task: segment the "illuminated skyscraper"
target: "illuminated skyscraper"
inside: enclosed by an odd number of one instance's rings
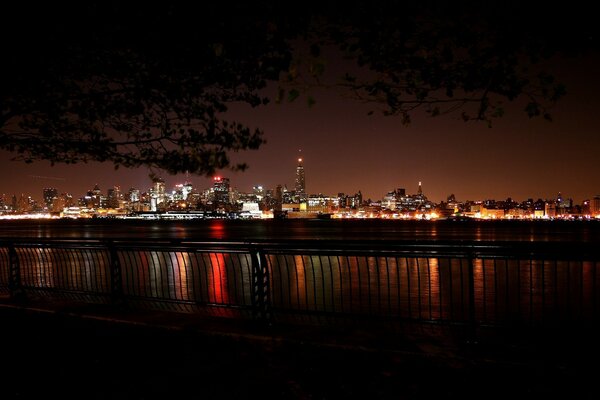
[[[159,208],[166,206],[166,200],[165,183],[163,179],[158,177],[153,177],[153,185],[151,191],[151,211],[159,211]]]
[[[303,164],[303,159],[298,157],[298,164],[296,169],[295,190],[296,197],[299,203],[306,202],[307,198],[305,184],[305,174]]]
[[[590,207],[591,213],[593,216],[597,216],[600,215],[600,195],[597,195],[592,199]]]
[[[220,204],[230,204],[229,198],[230,192],[230,182],[229,178],[215,177],[213,179],[214,199],[215,203]]]
[[[120,207],[121,194],[119,186],[115,186],[112,188],[107,190],[107,206],[110,208],[116,209]]]
[[[54,202],[57,200],[58,196],[58,190],[55,188],[44,188],[43,191],[43,197],[45,205],[46,206],[48,210],[52,210]]]

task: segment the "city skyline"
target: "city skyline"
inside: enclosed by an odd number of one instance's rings
[[[320,192],[314,193],[305,189],[304,159],[299,157],[295,168],[294,181],[291,185],[286,183],[279,183],[271,187],[256,183],[248,188],[240,188],[230,183],[230,177],[223,175],[215,175],[207,180],[207,185],[202,187],[195,184],[187,173],[184,179],[168,184],[162,176],[148,177],[146,184],[141,186],[124,186],[117,182],[110,185],[104,186],[97,183],[90,184],[88,188],[73,192],[62,190],[60,184],[46,185],[33,192],[9,193],[0,192],[5,201],[9,201],[13,196],[17,198],[25,196],[42,203],[46,201],[46,192],[50,191],[56,195],[69,195],[76,201],[93,192],[104,197],[110,197],[112,191],[116,190],[124,195],[133,190],[139,195],[160,191],[164,193],[173,193],[184,188],[188,191],[204,192],[212,190],[219,191],[217,187],[222,183],[227,185],[227,191],[235,192],[243,195],[252,193],[258,188],[275,192],[280,188],[294,195],[294,202],[305,202],[310,197],[320,196],[335,197],[341,194],[352,196],[360,193],[361,197],[366,201],[380,202],[392,193],[401,192],[425,197],[434,204],[445,203],[450,197],[459,202],[478,202],[511,200],[518,203],[533,200],[553,201],[565,199],[576,205],[600,196],[599,194],[591,194],[587,197],[578,199],[560,190],[553,195],[549,196],[534,195],[524,198],[520,198],[510,195],[500,198],[485,197],[461,198],[452,192],[440,199],[434,199],[423,192],[423,181],[418,181],[413,189],[411,185],[398,185],[377,196],[365,196],[360,189],[354,192],[335,191],[326,193]],[[62,178],[48,176],[33,176],[32,178],[57,182],[63,182]],[[162,188],[157,190],[157,183]]]
[[[432,198],[438,201],[452,193],[461,198],[552,197],[558,192],[569,193],[574,199],[583,200],[600,192],[600,179],[597,150],[600,146],[600,137],[597,133],[595,114],[600,102],[595,93],[600,92],[600,82],[588,78],[597,64],[587,63],[578,66],[571,64],[566,75],[568,94],[554,109],[552,122],[524,117],[516,103],[490,128],[480,123],[465,123],[455,116],[433,118],[421,116],[408,126],[403,126],[393,117],[368,116],[366,107],[351,101],[343,101],[329,92],[317,97],[317,104],[310,108],[300,103],[270,105],[250,111],[240,108],[231,112],[264,129],[267,141],[260,149],[233,156],[248,162],[249,168],[243,172],[219,171],[218,174],[229,176],[234,187],[249,188],[256,184],[274,186],[282,183],[294,188],[295,156],[300,148],[306,164],[307,192],[314,193],[361,192],[367,197],[375,197],[393,188],[424,182]],[[150,169],[114,169],[113,165],[97,163],[71,165],[36,162],[29,164],[9,160],[13,154],[1,151],[0,168],[5,172],[0,184],[0,193],[18,193],[34,191],[37,187],[61,185],[65,191],[74,192],[92,182],[108,187],[120,182],[123,187],[143,187],[149,180]],[[169,186],[185,180],[185,175],[160,174]],[[212,178],[191,175],[190,180],[197,186],[208,184]]]

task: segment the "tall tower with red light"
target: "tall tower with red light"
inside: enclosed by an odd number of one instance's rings
[[[299,203],[306,202],[307,198],[306,190],[305,185],[305,173],[303,163],[303,158],[299,156],[298,163],[296,168],[295,189],[295,193]]]

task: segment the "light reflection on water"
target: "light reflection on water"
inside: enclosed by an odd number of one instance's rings
[[[324,239],[349,240],[358,239],[420,240],[537,241],[559,241],[600,242],[600,221],[400,221],[378,220],[263,220],[249,221],[223,220],[167,221],[107,220],[90,220],[10,221],[0,221],[0,237],[79,238],[128,238],[206,240],[239,240]]]

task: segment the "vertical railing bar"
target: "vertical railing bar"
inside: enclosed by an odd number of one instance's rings
[[[20,261],[17,253],[15,247],[14,243],[10,242],[9,241],[8,245],[9,267],[9,280],[8,285],[10,297],[13,300],[18,301],[22,301],[26,300],[25,292],[22,285],[22,281]]]
[[[431,271],[430,258],[428,257],[426,258],[427,264],[427,270],[428,290],[428,304],[429,320],[433,320],[432,307],[432,290],[431,279],[432,281],[431,275]]]
[[[335,313],[336,311],[335,296],[335,292],[334,277],[333,268],[331,260],[331,255],[327,255],[327,260],[329,267],[330,287],[330,291],[331,297],[330,295],[331,303],[331,312]],[[325,298],[325,294],[324,292],[324,296]]]
[[[352,313],[355,308],[354,309],[353,294],[353,289],[352,270],[350,261],[348,253],[345,257],[346,259],[346,263],[348,272],[349,286],[350,309],[350,313]]]
[[[592,317],[595,322],[598,314],[598,301],[600,300],[600,296],[598,294],[598,281],[597,283],[598,275],[598,261],[594,260],[592,271]]]
[[[422,321],[422,303],[421,299],[422,295],[421,290],[421,282],[420,269],[419,258],[415,257],[416,264],[417,280],[417,297],[418,315],[418,319]]]
[[[184,285],[182,279],[182,266],[185,272],[185,259],[186,249],[176,249],[171,259],[173,260],[174,255],[173,268],[173,281],[177,283],[177,288],[175,291],[175,299],[179,301],[187,298],[187,292],[184,296]]]
[[[83,278],[81,263],[79,257],[80,253],[81,254],[85,252],[75,248],[73,249],[68,249],[67,252],[68,256],[73,262],[70,269],[72,271],[71,276],[75,285],[71,288],[76,290],[93,291],[89,288],[83,284]],[[87,251],[90,249],[83,249]]]
[[[301,267],[303,272],[304,282],[304,289],[305,301],[304,308],[307,312],[309,308],[309,299],[308,292],[309,288],[307,276],[307,270],[306,263],[305,259],[306,255],[301,255],[300,262],[301,260]]]
[[[77,283],[77,276],[76,269],[77,265],[74,264],[74,258],[73,249],[65,248],[61,248],[63,254],[61,262],[62,265],[59,265],[60,268],[64,268],[66,276],[66,280],[65,290],[72,290],[76,287]]]
[[[252,255],[252,259],[253,273],[252,272],[253,290],[254,294],[253,311],[254,317],[259,320],[270,324],[271,320],[270,299],[270,279],[266,265],[267,263],[264,250],[256,246],[250,246],[248,250]]]
[[[408,257],[405,257],[406,264],[407,278],[407,290],[408,310],[408,318],[411,319],[412,317],[412,313],[411,290],[411,286],[410,281],[411,283],[410,269],[410,265],[408,261]]]
[[[122,273],[120,261],[118,257],[116,246],[114,242],[109,240],[104,244],[108,247],[110,258],[111,284],[111,299],[114,304],[123,305],[122,277]]]
[[[89,283],[89,275],[87,274],[87,270],[84,274],[84,264],[81,260],[84,255],[89,252],[89,248],[85,248],[85,251],[77,251],[80,249],[72,249],[71,256],[75,261],[74,267],[76,267],[75,271],[75,275],[76,289],[86,292],[90,292],[94,293],[93,287]]]
[[[343,314],[345,312],[344,305],[345,301],[344,300],[344,285],[343,283],[342,264],[340,260],[340,256],[336,255],[337,266],[339,279],[339,292],[340,306],[340,310]]]
[[[542,298],[541,317],[540,315],[541,323],[544,324],[545,322],[545,307],[546,309],[545,294],[545,261],[543,258],[541,261],[541,266],[542,294]]]
[[[385,260],[386,280],[387,284],[387,315],[392,315],[391,296],[391,279],[389,265],[389,260],[390,256],[387,256],[384,258]]]
[[[43,289],[54,288],[56,285],[57,276],[52,270],[52,265],[51,260],[48,254],[49,250],[48,246],[41,248],[42,253],[41,258],[43,259],[43,263],[45,270],[46,279],[45,280],[45,284],[43,285]]]
[[[494,281],[494,322],[498,324],[499,318],[498,307],[500,299],[499,300],[498,283],[498,272],[497,259],[495,258],[493,259]]]
[[[278,271],[276,266],[273,262],[273,254],[268,254],[265,249],[265,259],[267,263],[266,267],[269,271],[269,275],[271,278],[271,300],[273,303],[273,307],[276,304],[280,304],[283,300],[282,280],[281,271],[280,267]],[[277,283],[275,280],[275,276],[279,277],[279,281]],[[248,257],[245,253],[243,257]],[[243,279],[239,281],[243,284]],[[279,288],[279,294],[276,292]],[[242,287],[242,293],[244,290]]]
[[[184,250],[180,248],[175,248],[166,253],[165,260],[169,260],[170,269],[171,275],[172,273],[173,290],[171,295],[173,300],[177,302],[182,300],[184,298],[183,293],[183,286],[181,283],[181,276],[180,272],[181,268],[180,263],[180,258],[183,258],[183,254]]]
[[[463,263],[464,259],[461,257],[459,260],[459,268],[460,286],[460,290],[461,312],[461,318],[465,319],[465,315],[469,315],[469,311],[468,308],[470,304],[465,301],[465,291],[464,274],[464,270]],[[468,262],[470,266],[470,259],[467,259]],[[465,308],[467,308],[467,312],[465,312]],[[469,269],[467,266],[467,273]],[[468,291],[468,285],[467,288]]]
[[[557,318],[559,314],[559,302],[558,271],[558,261],[555,257],[554,262],[554,295],[553,293],[554,301],[554,314],[555,318]]]
[[[188,301],[192,302],[197,305],[196,286],[195,266],[197,263],[197,258],[198,254],[196,248],[191,248],[187,250],[187,259],[184,266],[186,273],[186,277],[187,297]]]
[[[126,282],[129,283],[127,294],[131,293],[135,296],[139,296],[143,295],[142,290],[142,283],[146,286],[146,273],[142,267],[142,257],[143,253],[140,250],[134,251],[131,249],[124,249],[120,252],[126,255],[127,260],[128,260],[131,267],[126,269],[125,271],[131,271],[131,280]],[[108,254],[109,262],[110,267],[110,253]],[[135,284],[137,279],[137,285]]]
[[[587,319],[586,313],[584,310],[584,285],[585,287],[584,280],[584,263],[583,259],[580,263],[581,267],[580,269],[579,282],[579,310],[580,308],[581,315],[584,320]]]
[[[107,290],[106,289],[105,281],[106,277],[106,266],[109,264],[105,262],[105,258],[104,256],[105,252],[100,249],[96,249],[92,257],[92,266],[94,274],[94,279],[96,280],[97,288],[98,292],[105,294]]]
[[[43,260],[40,254],[41,248],[26,247],[22,249],[26,254],[28,259],[27,268],[29,272],[30,279],[29,280],[29,286],[33,289],[39,289],[44,281],[43,264]]]
[[[160,296],[159,294],[161,300],[165,299],[169,300],[172,299],[172,292],[174,288],[174,284],[171,278],[173,269],[171,259],[172,249],[160,249],[157,253],[157,260],[159,263],[160,278],[158,287],[160,288]]]
[[[154,262],[152,256],[152,249],[145,249],[139,253],[141,265],[145,266],[144,273],[144,277],[147,281],[147,285],[145,285],[143,292],[144,297],[152,297],[154,292],[153,283],[152,285],[153,280],[153,276],[155,276],[155,272],[153,266]],[[157,281],[155,277],[153,281]]]
[[[82,251],[74,252],[73,256],[75,259],[78,266],[79,275],[78,284],[80,288],[85,291],[89,291],[93,293],[98,293],[98,289],[96,284],[96,280],[92,276],[92,272],[90,271],[95,271],[96,269],[89,266],[90,264],[90,259],[95,252],[91,248],[86,248],[87,251]]]
[[[77,268],[79,267],[79,263],[77,263],[77,259],[75,253],[76,249],[63,248],[65,254],[64,258],[66,262],[64,267],[68,274],[68,281],[67,290],[76,290],[80,283],[81,273],[78,273]]]
[[[299,279],[298,268],[299,268],[296,262],[296,256],[292,255],[287,255],[287,253],[284,257],[284,258],[286,265],[286,269],[290,270],[289,269],[289,264],[288,260],[291,256],[291,259],[295,262],[293,263],[294,267],[295,281],[296,286],[295,290],[296,294],[296,309],[300,309],[300,284]],[[290,305],[291,303],[291,296],[292,298],[291,292],[289,296],[290,298]]]
[[[530,324],[533,325],[534,323],[534,306],[533,279],[533,262],[532,257],[530,257],[529,262],[529,282],[530,286],[529,291],[529,297],[530,303],[529,307],[530,311]]]
[[[166,271],[168,271],[167,265],[163,262],[160,261],[162,257],[164,261],[165,253],[162,249],[154,249],[153,254],[154,267],[156,280],[155,289],[155,298],[160,299],[164,299],[169,297],[165,295],[165,286],[167,291],[169,290],[168,279],[168,273],[166,280],[164,276]]]
[[[475,309],[475,296],[474,273],[474,264],[475,256],[471,250],[468,255],[468,266],[467,264],[468,272],[468,282],[469,304],[469,314],[470,335],[470,339],[471,343],[476,343],[477,339],[477,323]],[[461,276],[463,275],[461,270]]]
[[[505,268],[505,320],[511,316],[512,315],[511,311],[510,302],[510,289],[509,278],[510,280],[509,271],[509,261],[507,256],[504,260]]]
[[[377,291],[377,313],[381,313],[381,282],[379,260],[380,257],[374,256],[373,257],[375,268],[376,279]]]
[[[317,287],[317,276],[315,272],[315,263],[314,261],[316,257],[320,262],[320,256],[314,254],[309,256],[310,265],[312,273],[313,287],[314,300],[313,307],[314,311],[318,311],[317,303],[318,295],[317,297],[318,292]],[[321,271],[322,269],[322,264],[321,266]]]
[[[272,266],[276,264],[278,271],[278,275],[280,276],[280,280],[278,283],[280,294],[280,298],[281,306],[287,305],[285,306],[292,308],[293,302],[292,300],[293,296],[293,282],[297,282],[297,278],[295,281],[292,277],[292,272],[289,267],[288,258],[288,254],[271,254],[268,258]],[[289,289],[284,292],[285,286]]]
[[[205,305],[211,303],[210,290],[210,279],[212,268],[212,259],[210,250],[203,250],[201,254],[202,254],[202,264],[200,273],[204,279],[201,279],[200,284],[200,290],[202,294],[202,301]]]
[[[437,266],[438,270],[438,283],[439,289],[438,287],[439,295],[439,319],[443,321],[444,320],[443,305],[443,287],[442,276],[441,267],[442,263],[440,262],[441,258],[439,256],[438,258],[438,262]]]
[[[397,297],[398,317],[402,319],[402,303],[401,298],[402,300],[401,291],[402,286],[401,279],[401,262],[402,258],[396,255],[395,260],[396,275],[397,283]]]
[[[525,318],[523,314],[523,309],[521,301],[521,262],[522,260],[520,258],[516,260],[517,276],[517,311],[519,318],[520,323],[521,321],[525,320]]]
[[[248,278],[248,282],[251,282],[251,274],[248,268],[252,268],[252,261],[249,253],[245,251],[240,255],[240,263],[239,282],[240,288],[239,288],[242,298],[241,303],[244,307],[248,305],[247,300],[249,295],[248,290],[249,285],[246,284],[246,278]],[[273,267],[269,257],[269,264],[270,268],[274,268]]]
[[[208,258],[207,258],[209,265],[206,270],[207,272],[207,303],[212,304],[217,303],[217,283],[216,278],[217,274],[216,271],[218,267],[214,266],[218,263],[218,257],[215,249],[208,249],[207,254]]]
[[[227,283],[228,293],[233,293],[233,296],[228,296],[230,306],[231,305],[242,305],[243,303],[239,297],[240,295],[238,291],[240,283],[239,282],[243,268],[242,267],[242,259],[243,253],[233,252],[228,254],[229,263],[225,263],[229,266],[226,270]]]
[[[566,280],[567,292],[566,294],[567,298],[566,306],[567,308],[567,315],[572,321],[573,319],[573,313],[571,301],[571,285],[570,262],[568,259],[566,262],[566,270],[567,276]]]
[[[215,253],[216,257],[215,256],[217,271],[216,269],[217,275],[213,275],[213,280],[215,283],[215,285],[218,285],[219,289],[218,293],[220,293],[220,298],[218,299],[214,299],[219,302],[218,303],[222,305],[223,303],[223,285],[222,274],[222,270],[223,266],[221,261],[224,257],[224,253]],[[213,271],[214,273],[214,268]],[[217,278],[219,279],[214,279]]]
[[[211,302],[210,289],[211,284],[210,279],[210,274],[209,270],[212,271],[212,261],[211,254],[209,250],[202,251],[202,259],[203,269],[202,267],[204,278],[202,282],[201,288],[203,296],[203,303],[207,304]]]
[[[365,264],[366,279],[367,279],[366,285],[366,289],[367,293],[366,293],[368,301],[368,314],[371,315],[372,313],[372,305],[371,284],[371,275],[369,265],[369,256],[365,254],[364,258]]]
[[[245,284],[244,276],[242,274],[242,282],[241,280],[242,287],[242,291],[244,299],[252,298],[252,288],[251,290],[252,282],[252,254],[246,251],[244,254],[245,266],[245,275],[248,279],[249,286]],[[248,305],[245,301],[244,305]]]
[[[482,276],[482,297],[483,295],[482,304],[482,320],[486,322],[488,322],[487,307],[488,300],[487,285],[486,264],[486,260],[484,257],[480,257],[481,262]]]

